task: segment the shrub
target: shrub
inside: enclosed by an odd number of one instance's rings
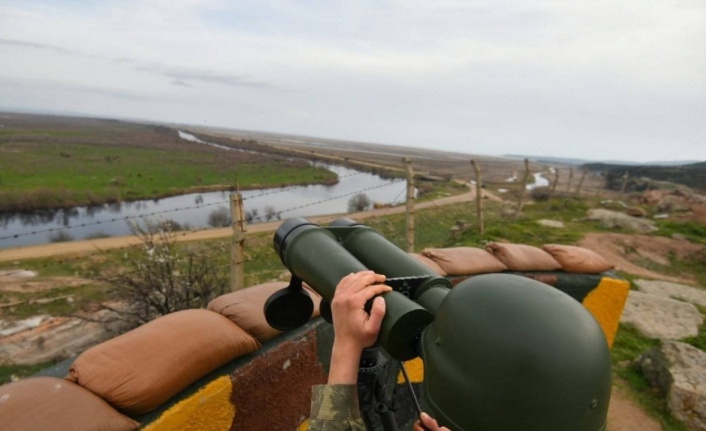
[[[208,224],[213,227],[225,227],[230,226],[232,222],[229,210],[224,207],[220,207],[210,213],[208,217]]]
[[[531,195],[532,199],[538,202],[548,201],[551,195],[550,189],[546,187],[539,187],[541,188],[536,188],[531,191]]]
[[[360,193],[353,196],[348,202],[348,212],[357,212],[364,211],[371,207],[372,203],[370,199],[365,193]]]
[[[164,223],[155,223],[146,219],[144,227],[135,223],[131,227],[132,231],[141,241],[141,251],[127,256],[128,270],[114,278],[113,295],[129,305],[115,309],[123,318],[132,324],[142,324],[162,315],[185,309],[196,308],[204,308],[215,297],[226,293],[228,286],[228,271],[221,271],[204,248],[200,247],[178,248],[176,244],[176,235],[174,231],[164,229]]]
[[[73,241],[74,239],[68,232],[64,230],[60,230],[52,233],[49,236],[49,241],[52,243],[66,242]]]

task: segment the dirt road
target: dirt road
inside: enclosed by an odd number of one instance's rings
[[[124,237],[117,237],[29,246],[0,250],[0,262],[8,262],[65,255],[73,255],[89,253],[132,246],[140,243],[140,239],[134,236],[126,236]],[[358,221],[373,217],[405,212],[405,205],[378,209],[355,213],[309,217],[308,219],[316,223],[325,223],[340,217],[349,217]],[[180,232],[177,237],[177,241],[193,241],[206,240],[227,237],[232,235],[232,228],[217,228],[188,232]],[[440,206],[473,201],[475,196],[475,191],[415,204],[415,209],[422,209],[434,206]],[[269,232],[274,232],[283,221],[277,221],[247,225],[247,234]],[[496,196],[484,190],[484,197],[495,200],[501,200]]]

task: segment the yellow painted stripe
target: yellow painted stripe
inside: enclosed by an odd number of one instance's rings
[[[421,383],[424,379],[424,367],[422,359],[418,357],[409,361],[404,362],[405,370],[406,370],[410,380],[413,383]],[[404,377],[400,371],[397,378],[397,383],[401,384],[405,382]]]
[[[144,431],[197,431],[201,430],[208,431],[227,431],[231,428],[236,411],[230,400],[232,392],[232,383],[229,376],[222,376],[208,384],[192,396],[178,403],[167,410],[157,419],[143,428]]]
[[[594,316],[603,330],[607,339],[609,346],[612,346],[619,324],[620,319],[630,288],[630,283],[626,280],[603,277],[596,288],[589,293],[584,300],[583,304]]]

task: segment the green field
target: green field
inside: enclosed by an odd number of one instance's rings
[[[294,160],[279,156],[237,151],[227,151],[179,139],[176,130],[166,128],[96,120],[83,123],[76,120],[55,126],[50,122],[44,123],[40,117],[14,125],[6,124],[0,131],[0,211],[18,211],[156,198],[185,193],[238,187],[245,189],[315,183],[330,183],[335,181],[335,174],[323,169],[311,167],[305,160]],[[237,147],[238,141],[231,141]]]

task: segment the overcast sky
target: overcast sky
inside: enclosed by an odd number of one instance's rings
[[[381,0],[377,1],[191,0],[0,0],[0,110],[24,110],[153,120],[297,134],[492,155],[514,153],[600,159],[649,160],[706,159],[706,0]]]

